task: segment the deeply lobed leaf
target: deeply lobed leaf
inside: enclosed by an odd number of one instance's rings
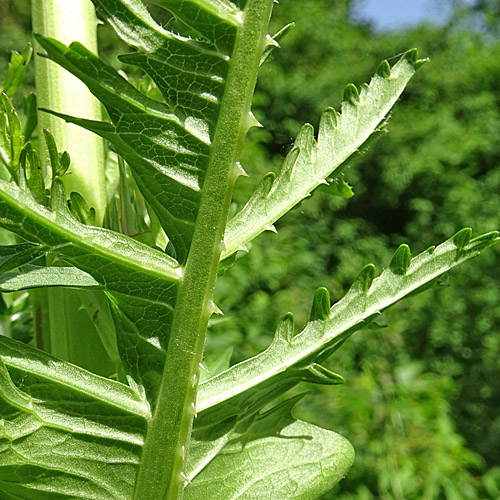
[[[35,244],[27,247],[26,254],[32,260],[30,252],[36,252],[35,256],[50,252],[88,274],[112,296],[118,327],[119,345],[124,363],[138,390],[153,403],[155,399],[164,364],[164,350],[168,342],[168,336],[178,283],[181,276],[181,268],[173,259],[125,236],[108,230],[84,225],[80,223],[66,211],[64,194],[55,212],[38,204],[28,191],[19,188],[11,183],[0,181],[0,224]],[[67,285],[72,286],[71,276],[67,275]],[[31,277],[40,279],[40,270]],[[31,287],[43,284],[32,281]],[[29,285],[24,276],[24,289]],[[8,279],[12,280],[15,276],[9,275]],[[17,266],[26,263],[18,261]]]
[[[0,410],[2,417],[0,424],[0,490],[5,500],[16,499],[36,500],[42,498],[87,498],[115,500],[127,500],[133,491],[135,472],[139,459],[147,422],[150,415],[148,405],[138,399],[137,394],[125,385],[95,375],[18,342],[0,336]]]
[[[111,123],[96,122],[55,114],[92,131],[108,140],[131,167],[140,190],[158,217],[174,248],[176,257],[182,264],[186,260],[193,234],[206,173],[210,159],[211,144],[214,138],[237,30],[242,21],[239,9],[229,2],[155,2],[173,12],[177,20],[175,33],[158,25],[139,1],[107,0],[94,0],[98,15],[110,22],[121,37],[137,51],[121,56],[122,61],[139,67],[151,76],[163,96],[164,102],[153,100],[140,93],[110,66],[79,44],[75,42],[68,47],[54,40],[38,36],[38,40],[50,58],[82,80],[107,109]]]
[[[313,127],[307,123],[301,130],[292,149],[288,154],[277,177],[272,174],[266,174],[244,207],[228,222],[224,239],[225,246],[224,259],[243,247],[254,238],[267,229],[272,228],[275,222],[306,197],[318,186],[334,180],[326,181],[331,176],[338,175],[346,161],[358,152],[374,132],[379,130],[410,79],[423,61],[419,59],[415,49],[403,55],[391,69],[385,60],[382,64],[384,71],[377,71],[368,85],[362,85],[360,93],[353,84],[348,86],[345,93],[340,115],[332,108],[327,109],[322,116],[316,141]]]
[[[369,265],[364,268],[343,299],[333,305],[326,315],[324,302],[329,300],[322,288],[315,297],[311,320],[299,334],[293,336],[293,324],[289,315],[285,316],[278,326],[273,343],[267,350],[255,357],[242,362],[201,384],[197,401],[197,411],[202,412],[209,409],[215,416],[226,415],[239,415],[258,410],[284,388],[288,388],[303,380],[319,383],[337,383],[337,375],[327,373],[316,365],[331,354],[355,331],[363,328],[386,309],[403,298],[429,287],[453,267],[477,255],[484,249],[499,242],[498,232],[494,232],[470,239],[471,229],[465,229],[436,248],[432,247],[410,260],[410,252],[407,245],[402,245],[396,253],[390,265],[379,277],[374,279],[375,266]]]

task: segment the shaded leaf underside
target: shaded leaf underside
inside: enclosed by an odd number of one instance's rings
[[[181,269],[175,261],[164,254],[124,236],[105,229],[87,226],[80,223],[63,209],[53,212],[38,204],[29,192],[20,189],[12,183],[0,181],[0,225],[16,233],[27,240],[35,244],[36,255],[53,254],[91,276],[98,284],[108,292],[114,304],[118,329],[120,352],[125,366],[140,392],[153,403],[163,368],[164,350],[168,341],[168,326],[171,321]],[[66,272],[68,286],[74,285],[70,271],[57,271],[61,280]],[[21,277],[10,274],[2,277],[2,281],[15,278],[19,282]],[[31,278],[41,279],[42,271],[37,271]],[[28,288],[43,284],[39,281]],[[96,286],[87,279],[87,285]],[[56,280],[55,272],[51,279]]]
[[[8,272],[0,278],[0,290],[19,290],[39,286],[99,287],[105,290],[112,304],[121,356],[132,388],[98,376],[0,336],[0,489],[6,500],[24,498],[128,500],[133,496],[135,478],[162,374],[175,302],[193,235],[235,44],[245,1],[211,0],[153,0],[175,16],[165,29],[156,23],[139,0],[93,0],[99,16],[108,21],[135,52],[122,56],[122,62],[140,67],[152,77],[163,97],[162,102],[147,98],[110,66],[76,42],[68,47],[50,38],[36,37],[50,58],[82,80],[107,109],[110,123],[85,120],[50,111],[107,139],[130,166],[142,194],[153,209],[174,248],[176,260],[122,235],[77,223],[60,202],[55,212],[40,206],[29,192],[0,180],[0,225],[17,233],[32,244],[0,250],[0,265]],[[470,241],[470,232],[463,233],[410,261],[409,250],[400,247],[388,269],[374,281],[374,267],[367,266],[346,296],[331,308],[326,290],[317,293],[310,323],[295,337],[291,314],[280,321],[273,344],[262,354],[233,367],[200,385],[192,444],[185,471],[191,483],[186,488],[186,499],[316,498],[332,487],[346,472],[354,459],[351,445],[338,435],[292,418],[293,399],[262,412],[263,407],[301,380],[319,383],[339,384],[340,378],[319,365],[354,331],[363,327],[393,303],[435,281],[440,275],[498,241],[496,232]],[[346,90],[341,116],[329,108],[322,117],[317,140],[310,125],[303,127],[277,178],[266,176],[242,211],[229,222],[225,236],[225,255],[229,256],[270,226],[345,163],[381,125],[421,61],[412,50],[391,69],[385,61],[367,87]],[[74,267],[42,268],[31,264],[47,253]]]
[[[450,269],[497,242],[498,234],[492,233],[470,240],[470,230],[465,230],[436,248],[432,248],[411,260],[406,259],[407,247],[398,250],[388,269],[374,279],[374,266],[366,266],[345,297],[332,307],[326,318],[312,320],[301,333],[294,336],[289,316],[279,325],[274,342],[264,353],[230,369],[200,385],[192,447],[186,471],[193,482],[186,487],[186,498],[270,498],[314,498],[322,494],[344,475],[352,462],[352,449],[346,440],[335,434],[295,420],[289,415],[294,402],[283,403],[263,413],[262,408],[284,389],[293,386],[300,380],[328,383],[320,369],[312,370],[315,364],[331,354],[343,339],[385,309],[402,298],[425,288]],[[51,498],[77,498],[128,499],[151,412],[150,408],[127,386],[90,373],[12,340],[0,337],[0,387],[3,422],[0,446],[0,491],[6,492],[6,499],[36,499],[42,490]],[[92,471],[92,481],[88,481],[89,466]],[[315,463],[320,456],[321,466]]]
[[[175,250],[176,257],[182,264],[186,260],[193,234],[206,172],[210,159],[211,144],[215,134],[237,28],[241,21],[237,16],[238,10],[219,2],[206,6],[198,2],[155,2],[167,8],[204,41],[168,31],[160,26],[151,18],[140,1],[94,0],[98,15],[107,20],[127,43],[135,48],[135,52],[121,56],[123,62],[139,67],[153,78],[164,99],[160,102],[144,96],[111,67],[80,44],[74,43],[68,47],[52,39],[36,37],[50,58],[82,80],[107,109],[111,124],[55,114],[92,131],[109,141],[130,166],[140,190],[158,217]]]

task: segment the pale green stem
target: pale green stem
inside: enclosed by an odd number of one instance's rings
[[[103,140],[94,134],[72,124],[67,124],[62,120],[42,111],[39,115],[40,128],[48,128],[53,134],[60,149],[68,151],[71,157],[70,171],[62,178],[68,195],[75,190],[82,195],[89,205],[96,210],[96,222],[101,225],[106,207],[106,199],[104,165],[104,147]],[[33,31],[68,44],[74,41],[78,41],[97,54],[97,20],[93,5],[90,0],[32,0],[32,11]],[[35,61],[38,106],[74,116],[95,120],[102,120],[101,105],[82,82],[55,63],[37,55]],[[46,168],[49,164],[47,154],[43,154],[42,162]]]
[[[82,308],[82,301],[77,291],[65,289],[50,289],[31,295],[35,310],[39,316],[36,320],[40,328],[37,332],[38,344],[56,356],[78,364],[101,374],[109,375],[116,370],[107,356],[91,319]],[[54,136],[60,152],[67,150],[71,158],[70,169],[62,178],[68,196],[73,191],[79,192],[96,213],[96,223],[101,226],[106,208],[106,199],[104,163],[105,157],[103,139],[75,125],[69,124],[46,112],[39,112],[40,136],[43,128],[49,129]],[[90,0],[32,0],[32,13],[33,31],[68,44],[77,40],[97,54],[97,19],[93,5]],[[102,120],[101,104],[92,95],[81,81],[48,59],[37,55],[35,59],[36,81],[38,106],[63,113],[94,120]],[[40,144],[42,163],[46,173],[50,173],[50,164],[47,150],[42,139]],[[101,294],[103,308],[107,305],[105,296]],[[35,52],[43,52],[38,45]]]
[[[213,141],[210,161],[203,187],[203,193],[195,230],[183,279],[176,302],[175,313],[157,405],[146,437],[133,500],[179,500],[183,497],[184,482],[182,471],[185,456],[188,451],[189,440],[193,421],[199,366],[201,361],[208,319],[211,313],[211,302],[222,246],[222,240],[232,188],[231,171],[237,159],[242,139],[248,128],[246,124],[260,59],[264,46],[273,0],[248,0],[231,59],[225,94],[222,100],[218,127]]]

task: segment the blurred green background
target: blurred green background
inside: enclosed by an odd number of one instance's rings
[[[353,0],[284,0],[276,6],[272,24],[275,32],[292,20],[298,24],[262,69],[253,110],[264,128],[250,131],[242,163],[251,176],[237,182],[234,207],[243,203],[261,176],[269,170],[276,170],[304,121],[316,125],[324,106],[339,106],[345,84],[367,82],[381,60],[417,46],[421,56],[432,58],[413,79],[394,110],[387,135],[383,135],[354,161],[344,177],[354,188],[355,198],[337,198],[323,188],[276,224],[279,234],[264,233],[217,285],[216,300],[225,314],[212,322],[207,349],[208,359],[234,345],[233,362],[255,354],[269,345],[278,317],[291,310],[300,328],[307,320],[313,294],[318,286],[328,286],[334,300],[341,298],[363,265],[372,262],[382,270],[399,244],[408,241],[414,254],[445,239],[464,226],[471,226],[478,233],[500,228],[500,0],[468,1],[447,0],[454,12],[444,26],[428,22],[402,31],[378,32],[368,23],[352,23]],[[500,499],[500,251],[496,248],[453,272],[443,286],[402,302],[384,315],[385,328],[358,332],[329,362],[329,367],[347,377],[346,385],[339,388],[308,387],[312,394],[297,409],[298,416],[346,435],[357,449],[356,461],[349,475],[325,500],[416,499]],[[4,75],[10,50],[21,50],[30,38],[29,0],[2,0],[0,7],[0,75]],[[101,28],[101,52],[110,59],[124,49],[106,28]]]

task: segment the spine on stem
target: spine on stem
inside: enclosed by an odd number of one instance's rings
[[[154,415],[146,437],[135,489],[134,500],[182,500],[186,477],[183,476],[183,461],[189,449],[189,441],[195,409],[195,401],[199,367],[201,361],[208,319],[212,311],[212,296],[222,249],[222,241],[234,179],[233,170],[243,138],[248,129],[248,118],[260,60],[266,41],[266,37],[273,0],[248,0],[244,9],[231,61],[217,127],[212,145],[209,164],[203,187],[203,193],[182,283],[179,289],[161,386]]]

